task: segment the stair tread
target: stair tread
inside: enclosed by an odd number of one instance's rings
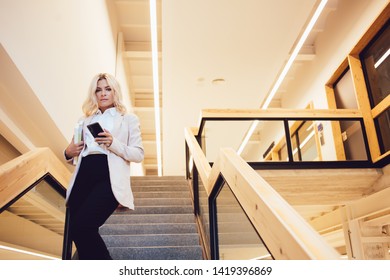
[[[201,248],[201,246],[199,245],[169,245],[167,246],[145,246],[141,248]],[[131,246],[122,246],[118,247],[112,246],[109,248],[133,248],[137,249],[141,247]],[[260,245],[258,244],[252,244],[258,246]]]
[[[170,232],[165,233],[141,232],[125,233],[111,234],[105,234],[104,231],[101,234],[101,236],[120,238],[131,237],[146,237],[150,236],[155,237],[168,237],[166,236],[173,238],[183,237],[198,236],[198,232],[193,232],[173,233],[168,233]],[[221,236],[224,235],[230,235],[228,234],[221,234]],[[236,233],[236,236],[240,234]],[[235,236],[232,233],[231,236]]]
[[[153,176],[144,176],[140,177],[131,177],[132,190],[135,198],[135,210],[118,208],[100,229],[101,235],[114,259],[203,259],[198,230],[195,219],[190,191],[187,181],[184,177],[178,176],[169,176],[165,177]]]
[[[179,226],[188,225],[192,225],[195,223],[189,222],[183,222],[181,223],[122,223],[118,224],[114,223],[106,223],[101,227],[110,226],[117,226],[115,227],[122,226],[149,226],[158,227],[163,225],[170,226]]]
[[[123,235],[102,235],[102,237],[108,247],[129,246],[143,247],[146,246],[166,246],[179,245],[184,246],[195,245],[199,245],[199,237],[197,233],[193,233],[189,234],[145,234]]]
[[[114,214],[107,220],[105,224],[111,225],[125,222],[135,224],[143,224],[147,221],[152,224],[153,223],[159,224],[160,223],[193,223],[195,219],[193,213],[179,213],[174,215],[168,214]]]
[[[161,247],[135,248],[131,247],[119,248],[109,248],[110,253],[113,259],[124,260],[130,260],[128,259],[136,260],[203,260],[202,251],[201,246],[191,247],[186,247]]]
[[[114,260],[203,260],[203,251],[201,246],[158,246],[160,247],[153,246],[148,247],[114,247],[108,248],[110,254]]]

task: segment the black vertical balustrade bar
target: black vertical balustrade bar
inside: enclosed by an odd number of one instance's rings
[[[209,202],[209,215],[210,237],[210,247],[211,259],[214,260],[218,260],[219,258],[219,249],[218,232],[217,209],[217,203],[216,199],[225,182],[225,181],[221,175],[220,175],[217,180],[215,184],[209,197],[208,204]]]
[[[72,241],[70,237],[70,216],[69,209],[67,206],[66,208],[65,222],[64,229],[63,246],[62,259],[65,260],[69,260],[71,259],[72,247]]]
[[[186,179],[188,180],[190,178],[189,161],[190,156],[189,152],[189,148],[187,143],[185,140],[185,158],[186,174]]]
[[[301,151],[300,142],[299,134],[297,131],[296,136],[297,151],[298,157],[298,161],[302,161],[302,155]]]
[[[199,174],[194,162],[193,160],[193,164],[194,174],[193,173],[194,178],[193,183],[194,181],[194,198],[195,202],[194,209],[195,213],[199,214],[199,178],[198,174]],[[195,136],[196,139],[201,149],[202,149],[202,143],[201,138],[202,138],[201,134],[201,130],[199,130],[198,135]],[[195,169],[196,171],[196,177],[195,174]],[[203,127],[202,128],[203,130]]]
[[[193,162],[193,174],[192,178],[193,194],[194,209],[194,213],[197,217],[200,213],[199,212],[199,203],[200,205],[199,198],[199,185],[198,172],[197,168]]]
[[[289,162],[293,162],[293,154],[292,150],[291,137],[288,123],[288,119],[284,119],[283,122],[284,122],[284,126],[286,139],[287,150],[288,152]]]
[[[366,131],[363,119],[359,119],[359,121],[361,126],[364,142],[366,151],[367,159],[367,160],[372,163],[372,159],[370,150],[368,140]]]
[[[201,138],[202,138],[201,134],[199,134],[195,136],[196,139],[201,149],[203,150]]]
[[[210,236],[210,245],[211,259],[214,260],[218,260],[219,258],[218,238],[217,219],[217,212],[216,201],[215,197],[209,197],[209,216]]]

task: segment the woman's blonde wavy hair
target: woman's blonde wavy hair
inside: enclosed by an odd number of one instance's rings
[[[94,114],[99,110],[98,106],[98,102],[96,96],[96,92],[97,84],[99,80],[105,79],[113,91],[114,97],[114,105],[119,113],[124,114],[126,113],[126,108],[122,101],[122,95],[119,83],[118,82],[115,77],[107,73],[99,73],[92,79],[89,90],[88,95],[82,106],[82,109],[86,117],[90,116]]]

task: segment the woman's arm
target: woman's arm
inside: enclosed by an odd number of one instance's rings
[[[139,121],[137,116],[132,114],[128,114],[130,115],[125,115],[124,119],[124,123],[122,125],[128,126],[127,144],[120,141],[120,140],[113,136],[112,142],[108,149],[113,152],[127,161],[132,162],[141,162],[144,158],[144,152],[142,142],[140,127]]]
[[[82,141],[76,144],[74,143],[73,138],[72,139],[67,148],[65,149],[64,154],[66,160],[70,163],[72,162],[71,160],[75,157],[79,156],[83,148],[84,142]]]

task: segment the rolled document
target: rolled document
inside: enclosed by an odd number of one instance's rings
[[[74,130],[74,139],[73,137],[74,144],[75,144],[79,143],[82,139],[82,131],[83,125],[82,127],[82,122],[79,122],[75,125]],[[76,165],[78,160],[78,157],[74,157],[73,160],[73,164]]]

